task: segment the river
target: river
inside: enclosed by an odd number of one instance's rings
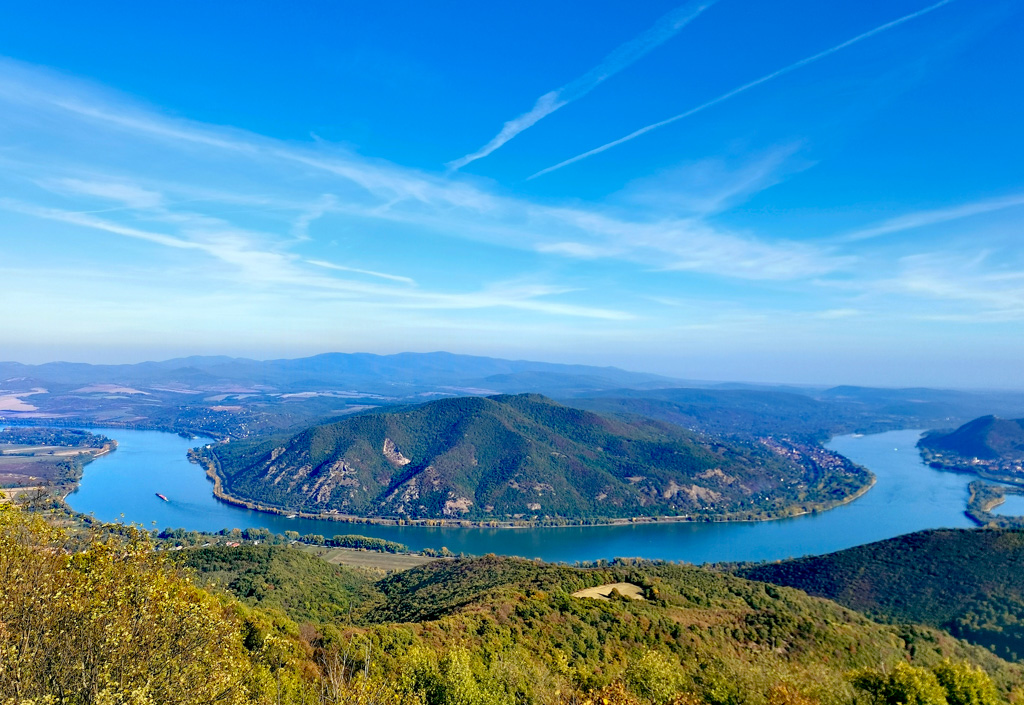
[[[446,547],[456,553],[480,554],[495,553],[569,563],[616,557],[638,557],[695,563],[770,560],[829,552],[922,529],[973,526],[963,513],[972,476],[936,471],[921,462],[915,445],[920,431],[897,431],[872,435],[835,437],[827,446],[875,472],[877,484],[859,499],[823,513],[767,522],[675,523],[559,528],[481,529],[381,526],[298,519],[243,509],[217,501],[203,470],[186,460],[186,450],[199,443],[164,432],[91,428],[118,441],[118,450],[87,465],[79,488],[67,498],[71,507],[105,521],[139,522],[147,527],[211,531],[227,528],[263,527],[280,534],[287,530],[328,535],[356,533],[401,542],[413,549]],[[156,496],[157,492],[168,496],[167,503]]]

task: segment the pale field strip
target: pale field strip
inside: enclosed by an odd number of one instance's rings
[[[23,397],[47,393],[47,390],[43,388],[35,388],[29,392],[24,392],[10,393],[0,392],[0,411],[19,412],[27,412],[38,411],[37,407],[23,400]]]
[[[573,597],[582,598],[588,598],[604,600],[609,600],[612,592],[615,591],[624,596],[636,600],[645,600],[643,588],[635,584],[626,582],[619,582],[583,589],[572,594]]]
[[[66,457],[89,453],[89,449],[78,448],[63,446],[30,446],[14,444],[0,444],[0,455],[30,457],[45,455],[49,457]]]
[[[316,548],[307,549],[322,559],[331,564],[360,568],[367,568],[388,571],[401,571],[411,569],[438,559],[416,554],[394,554],[376,551],[345,548]]]

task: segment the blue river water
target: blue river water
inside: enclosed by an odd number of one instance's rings
[[[994,514],[1006,516],[1024,516],[1024,495],[1006,494],[1004,502],[996,507],[992,510]]]
[[[769,522],[671,523],[559,528],[497,529],[381,526],[298,519],[247,510],[217,501],[203,470],[186,459],[186,450],[204,441],[189,441],[171,433],[100,428],[91,430],[118,440],[118,450],[87,465],[79,489],[67,498],[73,508],[102,520],[142,523],[145,527],[213,531],[228,528],[264,527],[278,534],[288,530],[329,536],[356,533],[401,542],[413,549],[445,547],[456,553],[478,554],[494,553],[570,563],[617,557],[638,557],[695,563],[770,560],[824,553],[928,528],[974,526],[964,514],[970,476],[933,470],[921,462],[915,445],[920,431],[897,431],[873,435],[836,437],[827,446],[875,472],[876,486],[855,501],[822,513]],[[168,497],[167,503],[156,496],[158,492]]]

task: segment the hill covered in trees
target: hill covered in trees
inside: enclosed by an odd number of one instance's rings
[[[282,509],[372,517],[518,520],[544,516],[580,520],[617,517],[669,515],[714,518],[762,518],[826,507],[848,498],[871,482],[870,472],[820,448],[806,449],[755,442],[723,441],[668,424],[640,418],[615,419],[560,405],[538,394],[446,399],[387,412],[363,415],[313,427],[293,437],[216,445],[199,456],[214,468],[227,495]]]
[[[949,630],[952,634],[985,647],[1008,659],[1024,658],[1024,532],[1016,530],[929,530],[824,555],[738,569],[738,574],[749,579],[798,588],[810,594],[825,597],[878,618],[924,624]]]
[[[298,622],[321,622],[344,621],[356,605],[364,603],[374,595],[373,581],[360,572],[331,564],[305,552],[283,546],[242,545],[233,547],[218,546],[197,550],[182,551],[175,554],[181,565],[195,572],[198,584],[215,588],[222,588],[247,603],[285,612]]]
[[[925,461],[935,468],[974,473],[984,477],[1024,484],[1024,419],[1004,419],[988,415],[973,420],[952,431],[933,431],[925,435],[917,444]]]

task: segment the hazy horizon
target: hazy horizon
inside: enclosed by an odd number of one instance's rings
[[[366,354],[386,356],[407,353],[421,354],[440,353],[486,357],[505,360],[601,367],[612,367],[632,372],[653,374],[685,382],[713,384],[742,384],[772,386],[813,387],[823,388],[843,386],[860,386],[886,388],[926,388],[971,391],[1005,391],[1012,392],[1024,390],[1024,384],[999,386],[980,384],[953,385],[940,383],[885,383],[884,378],[824,377],[783,378],[769,376],[751,377],[717,377],[671,371],[670,367],[663,369],[640,367],[626,363],[578,359],[561,359],[480,353],[470,353],[439,349],[427,350],[397,350],[392,352],[326,350],[314,351],[307,354],[282,355],[264,354],[235,354],[211,352],[140,356],[63,358],[9,359],[0,354],[0,363],[14,363],[28,365],[42,365],[52,363],[81,363],[95,365],[127,365],[154,362],[158,363],[193,357],[220,357],[264,361],[295,359],[332,354]],[[909,379],[909,375],[900,379]]]

